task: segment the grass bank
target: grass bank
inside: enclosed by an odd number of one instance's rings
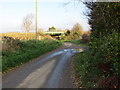
[[[25,41],[17,40],[17,44],[14,46],[13,44],[10,48],[10,50],[3,50],[2,53],[2,72],[3,72],[19,65],[22,63],[24,63],[30,61],[30,60],[46,53],[52,50],[57,48],[62,45],[62,43],[58,41],[52,40],[31,40]],[[11,48],[16,47],[18,48],[13,49]],[[14,42],[10,42],[10,44],[12,43]]]

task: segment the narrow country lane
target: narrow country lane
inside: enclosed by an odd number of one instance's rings
[[[71,66],[71,59],[74,54],[78,52],[76,49],[84,50],[86,48],[84,47],[79,47],[71,43],[67,42],[68,43],[63,43],[65,44],[61,47],[46,54],[40,57],[25,64],[5,74],[3,74],[2,79],[2,87],[5,88],[73,88],[75,87],[73,83],[73,81],[71,77],[72,73]]]

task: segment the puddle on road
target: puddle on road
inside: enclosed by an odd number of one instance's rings
[[[73,49],[79,52],[83,52],[85,50],[81,49]]]
[[[82,49],[78,49],[74,48],[76,49],[64,49],[53,54],[48,57],[53,57],[61,54],[66,52],[77,53],[85,51]]]
[[[70,51],[71,51],[75,53],[83,52],[85,50],[81,49],[75,48],[73,49],[65,49],[62,51],[67,51],[65,52]]]

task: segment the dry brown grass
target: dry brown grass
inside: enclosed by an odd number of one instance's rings
[[[5,36],[11,37],[15,39],[26,40],[36,39],[36,34],[31,32],[29,33],[23,33],[15,32],[12,32],[8,33],[0,33],[0,38],[4,37]],[[38,38],[39,40],[47,38],[53,39],[50,35],[46,35],[40,32],[38,34]]]

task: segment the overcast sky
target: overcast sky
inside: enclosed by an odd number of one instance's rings
[[[43,28],[44,30],[48,30],[48,28],[53,26],[57,28],[63,29],[63,30],[67,28],[70,29],[72,28],[75,23],[80,23],[83,27],[84,30],[89,30],[89,27],[87,17],[83,14],[87,12],[87,10],[84,4],[81,3],[83,2],[73,2],[69,3],[70,0],[38,0],[39,1],[38,6],[38,20],[39,28]],[[21,26],[23,19],[27,14],[32,13],[35,15],[35,2],[36,0],[3,0],[1,1],[0,2],[0,26],[2,27],[0,27],[2,31],[0,32],[19,32],[24,31],[21,28]],[[65,3],[68,3],[70,4],[65,5]]]

